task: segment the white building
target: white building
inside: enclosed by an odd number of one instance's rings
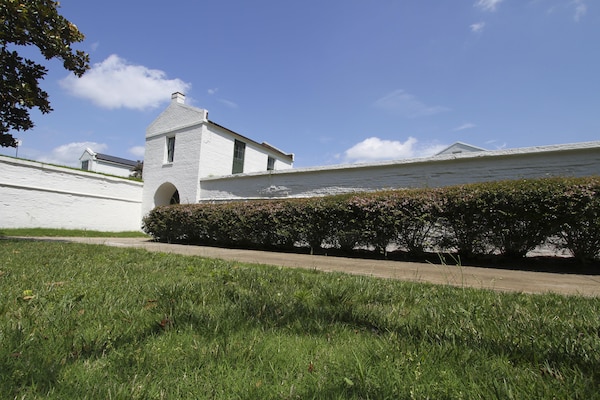
[[[577,143],[516,149],[488,150],[457,141],[433,157],[404,160],[293,169],[293,154],[287,154],[265,143],[258,143],[209,120],[206,110],[185,105],[185,95],[175,92],[167,109],[147,127],[142,215],[146,215],[155,206],[173,203],[196,203],[202,201],[218,201],[315,196],[396,188],[438,187],[476,182],[512,179],[527,179],[554,176],[584,176],[600,174],[600,142]]]
[[[125,177],[129,177],[132,173],[132,169],[140,162],[95,152],[87,147],[79,159],[81,169],[83,170]]]
[[[180,93],[173,93],[170,105],[149,126],[146,131],[146,138],[144,168],[144,186],[142,204],[143,215],[156,206],[174,203],[196,203],[201,199],[200,188],[200,179],[212,176],[224,176],[243,173],[288,169],[292,168],[294,155],[286,153],[266,143],[258,143],[209,120],[207,110],[185,105],[185,96]]]
[[[600,141],[514,149],[488,150],[458,142],[432,157],[361,164],[334,165],[296,169],[292,167],[294,156],[265,143],[259,143],[208,120],[208,111],[184,104],[185,96],[175,92],[170,105],[147,127],[143,177],[144,182],[64,168],[4,156],[0,156],[0,228],[43,227],[101,230],[139,230],[142,218],[155,206],[178,202],[185,203],[257,199],[307,197],[395,188],[416,188],[439,187],[477,182],[559,176],[570,177],[600,175]],[[80,159],[82,168],[107,174],[128,176],[134,162],[104,155],[87,149]]]

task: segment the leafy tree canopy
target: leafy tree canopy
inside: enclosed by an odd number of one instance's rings
[[[28,111],[36,106],[43,114],[52,111],[48,98],[48,93],[39,88],[39,81],[43,79],[48,70],[43,66],[29,59],[21,57],[17,51],[20,46],[36,46],[47,61],[53,58],[62,60],[64,68],[78,76],[82,76],[89,67],[89,56],[81,50],[73,51],[70,44],[83,41],[84,37],[77,27],[58,13],[59,2],[51,0],[0,0],[0,146],[5,147],[16,147],[16,139],[8,132],[12,130],[23,131],[30,129],[34,126]]]

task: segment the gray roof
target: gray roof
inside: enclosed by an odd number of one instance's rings
[[[259,143],[251,139],[232,130],[210,120],[207,120],[208,123],[225,130],[234,135],[247,142],[253,143],[261,147],[266,148],[276,153],[278,153],[284,157],[289,158],[292,162],[294,159],[294,153],[287,153],[265,142]],[[182,106],[182,103],[177,105]]]
[[[126,165],[132,167],[134,167],[140,162],[109,155],[100,153],[96,153],[96,159],[110,162],[118,164]]]

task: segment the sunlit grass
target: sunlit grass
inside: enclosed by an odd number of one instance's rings
[[[246,264],[94,245],[6,240],[0,242],[0,389],[6,398],[214,398],[281,399],[516,398],[600,398],[600,299],[592,298],[505,293]]]

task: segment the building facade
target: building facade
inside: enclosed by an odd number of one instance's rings
[[[186,106],[184,94],[173,93],[170,106],[147,128],[144,174],[143,216],[156,206],[174,203],[195,203],[205,201],[234,201],[254,199],[305,197],[396,188],[414,188],[439,187],[477,182],[516,179],[526,179],[555,176],[587,176],[600,174],[600,142],[579,143],[512,149],[488,150],[460,142],[456,142],[432,157],[371,163],[338,165],[293,169],[293,154],[287,154],[265,143],[258,143],[209,120],[207,110]]]
[[[437,187],[478,182],[558,176],[600,176],[600,141],[490,151],[458,142],[433,157],[370,163],[292,169],[294,156],[265,143],[259,143],[208,120],[208,111],[186,105],[184,95],[174,92],[170,105],[147,127],[143,176],[144,182],[64,168],[41,163],[0,156],[0,228],[39,227],[102,230],[137,230],[141,228],[142,218],[155,207],[172,203],[196,203],[206,201],[236,201],[258,199],[308,197],[386,189]],[[117,175],[114,170],[100,169],[103,155],[86,150],[80,159],[82,163],[88,161],[85,169]]]
[[[79,159],[81,169],[83,170],[119,176],[128,177],[132,175],[132,171],[140,162],[95,152],[87,147]]]
[[[293,154],[286,153],[266,143],[259,143],[237,133],[209,120],[207,110],[185,105],[185,96],[180,93],[174,93],[169,106],[149,126],[146,131],[146,138],[144,168],[144,184],[142,213],[145,214],[156,206],[174,203],[195,203],[201,200],[200,180],[207,177],[243,174],[262,171],[285,170],[293,167]]]

